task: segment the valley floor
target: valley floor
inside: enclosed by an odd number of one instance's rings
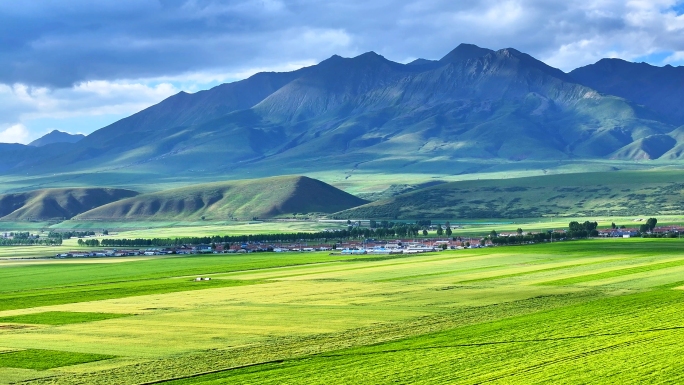
[[[0,383],[49,384],[164,384],[274,383],[310,384],[355,383],[675,383],[684,381],[680,370],[681,340],[684,334],[684,242],[679,240],[621,239],[454,251],[413,256],[337,256],[324,253],[276,255],[272,253],[143,259],[116,263],[83,263],[55,261],[0,266]],[[208,281],[192,282],[196,276],[212,278]]]

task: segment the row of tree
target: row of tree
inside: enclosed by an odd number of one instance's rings
[[[51,231],[47,234],[49,238],[54,238],[69,239],[75,237],[79,238],[96,235],[95,231],[71,231],[61,232]],[[102,232],[106,235],[106,230]]]
[[[77,242],[79,246],[98,247],[101,245],[100,241],[96,239],[88,239],[84,240],[82,239],[78,239],[78,242]]]
[[[496,235],[494,236],[490,235],[489,239],[492,244],[497,245],[528,244],[532,242],[536,243],[548,241],[559,241],[568,239],[568,234],[559,232],[542,232],[538,233],[521,234],[510,236],[500,236]],[[484,238],[481,243],[484,244]]]
[[[60,245],[62,244],[62,238],[15,238],[11,239],[5,238],[0,238],[0,246],[24,246],[43,245],[47,246]]]
[[[105,247],[147,247],[178,246],[192,244],[203,244],[261,242],[287,242],[310,241],[325,241],[366,238],[409,237],[416,237],[422,234],[427,236],[427,231],[416,225],[400,225],[390,228],[379,227],[374,229],[351,227],[345,230],[308,233],[295,233],[263,234],[228,236],[159,238],[145,239],[141,238],[135,239],[104,239],[99,241],[99,245]],[[436,234],[452,236],[452,231],[449,226],[444,229],[439,226]],[[85,246],[86,242],[95,240],[81,240]]]

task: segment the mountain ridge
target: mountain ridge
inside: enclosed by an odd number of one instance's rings
[[[50,155],[33,153],[21,147],[11,148],[11,154],[0,157],[0,172],[36,175],[51,173],[94,173],[113,170],[143,172],[163,178],[168,175],[207,172],[238,177],[250,175],[264,176],[366,167],[379,172],[424,172],[436,158],[480,161],[521,162],[542,160],[679,159],[684,138],[671,134],[677,126],[666,116],[669,110],[661,110],[595,89],[578,80],[580,72],[567,74],[513,48],[492,50],[463,43],[437,61],[422,60],[415,64],[396,63],[372,51],[349,59],[334,55],[318,64],[285,73],[263,72],[240,81],[226,84],[192,94],[181,92],[157,104],[94,132],[68,149],[50,149]]]

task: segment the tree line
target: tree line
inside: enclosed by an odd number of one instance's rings
[[[15,239],[0,238],[0,246],[24,246],[43,245],[47,246],[62,245],[62,238],[13,238]]]
[[[48,238],[54,238],[69,239],[73,237],[82,238],[80,237],[93,236],[97,234],[93,231],[68,231],[62,232],[50,231],[48,234]]]
[[[418,236],[421,232],[421,226],[415,225],[399,225],[391,228],[361,228],[351,227],[345,230],[306,233],[302,232],[294,233],[260,234],[228,236],[187,237],[165,238],[155,238],[147,239],[143,238],[131,239],[103,239],[97,243],[101,247],[151,247],[192,245],[203,244],[219,244],[265,242],[275,242],[324,241],[350,239]],[[451,234],[451,230],[448,226],[446,230],[442,229],[442,233]],[[98,241],[94,239],[82,241],[85,246],[87,241]],[[441,236],[439,228],[437,234]]]

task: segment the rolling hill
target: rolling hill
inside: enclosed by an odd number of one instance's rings
[[[279,177],[203,184],[141,195],[102,206],[79,215],[74,219],[107,220],[153,220],[190,219],[225,220],[230,218],[249,219],[255,217],[266,218],[297,213],[330,213],[361,205],[368,202],[317,180],[300,176],[285,176]]]
[[[320,171],[360,169],[373,173],[424,173],[434,169],[437,160],[444,165],[459,159],[482,165],[509,162],[521,164],[557,160],[658,159],[675,160],[677,151],[684,143],[671,134],[676,127],[666,112],[624,97],[601,93],[577,80],[579,73],[567,74],[513,48],[495,50],[462,44],[439,60],[420,60],[407,64],[395,63],[371,51],[353,58],[332,57],[316,65],[285,73],[260,73],[243,80],[192,94],[182,92],[91,134],[71,147],[58,149],[47,148],[39,153],[21,147],[11,148],[11,154],[0,156],[0,171],[7,175],[37,176],[48,175],[94,175],[105,172],[145,175],[145,181],[154,182],[173,176],[185,177],[210,175],[223,179],[309,173]],[[668,134],[676,140],[663,139]]]
[[[573,216],[619,215],[623,216],[669,214],[684,214],[684,171],[653,171],[629,172],[618,171],[612,172],[570,174],[491,180],[477,180],[446,183],[374,202],[334,214],[337,219],[407,219],[510,218],[539,217],[548,215]]]
[[[0,220],[9,220],[13,221],[30,220],[63,219],[68,219],[99,206],[122,199],[132,197],[139,193],[130,190],[106,188],[67,188],[63,189],[46,189],[20,193],[0,195]]]

